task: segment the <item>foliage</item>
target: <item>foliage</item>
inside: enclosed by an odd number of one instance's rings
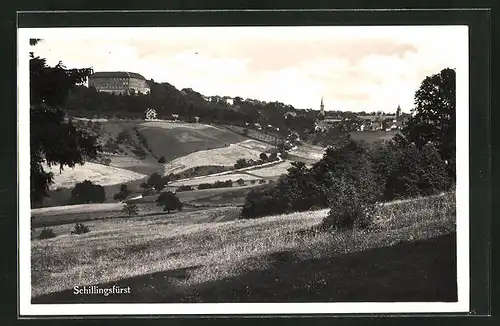
[[[132,141],[132,137],[129,131],[127,130],[123,130],[117,135],[116,139],[116,143],[119,144],[124,144],[131,143]]]
[[[38,206],[48,194],[49,187],[53,182],[53,174],[45,171],[43,167],[44,162],[49,166],[58,165],[61,171],[66,166],[73,167],[77,164],[83,165],[86,160],[96,158],[101,149],[97,142],[97,136],[82,129],[77,128],[71,120],[66,120],[63,108],[69,92],[79,84],[83,83],[92,72],[92,69],[68,69],[60,62],[52,68],[46,64],[46,59],[36,57],[30,52],[30,130],[31,200],[32,206]],[[36,38],[29,42],[33,45],[38,42]]]
[[[56,235],[53,230],[52,228],[44,228],[40,233],[38,237],[38,239],[47,239],[56,237]]]
[[[212,184],[206,183],[199,184],[198,187],[199,190],[207,189],[220,188],[232,187],[233,185],[233,181],[231,180],[228,180],[224,181],[216,181],[216,182]]]
[[[335,177],[334,181],[328,189],[328,202],[330,210],[327,216],[322,223],[321,228],[325,230],[332,229],[341,229],[366,228],[371,224],[374,214],[377,202],[380,198],[378,186],[375,181],[375,177],[371,170],[369,165],[362,165],[359,170],[351,172],[354,174],[343,173]]]
[[[123,207],[122,212],[126,214],[130,217],[134,215],[135,216],[139,214],[139,207],[137,204],[133,203],[128,203]]]
[[[71,231],[71,234],[84,234],[90,232],[90,229],[88,227],[81,223],[76,223],[76,224],[73,231]]]
[[[403,130],[403,132],[410,142],[413,142],[420,148],[429,142],[436,144],[441,157],[449,163],[447,169],[451,177],[455,179],[456,115],[456,73],[454,69],[447,68],[436,74],[426,77],[415,94],[415,106],[412,112],[412,116]]]
[[[178,192],[187,191],[191,191],[195,189],[192,186],[188,185],[182,185],[178,187],[176,191]]]
[[[130,194],[130,192],[128,189],[127,185],[123,184],[120,187],[120,191],[113,196],[114,200],[121,201],[125,200]]]
[[[246,183],[245,182],[244,180],[240,178],[240,180],[239,178],[236,182],[238,183],[238,185],[242,186]]]
[[[261,153],[259,156],[259,158],[263,161],[267,161],[269,158],[267,154],[265,153]]]
[[[175,194],[169,191],[165,191],[160,194],[156,201],[158,207],[159,206],[163,206],[163,210],[168,212],[169,213],[173,210],[181,210],[183,206],[179,199],[178,198]]]
[[[161,176],[159,173],[155,172],[149,176],[147,181],[145,185],[148,188],[152,188],[156,191],[160,191],[163,190],[170,180],[168,176]],[[144,184],[141,184],[141,187],[144,187]]]
[[[97,184],[93,184],[89,179],[84,181],[76,184],[74,188],[71,191],[70,203],[74,204],[100,203],[105,201],[106,199],[104,187]]]
[[[158,163],[162,164],[166,163],[166,160],[164,156],[162,156],[158,159]]]

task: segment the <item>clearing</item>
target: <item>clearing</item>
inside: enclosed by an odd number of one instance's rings
[[[456,267],[455,208],[454,192],[444,196],[418,199],[381,207],[378,218],[370,230],[324,233],[310,232],[311,228],[318,225],[329,210],[312,211],[247,220],[236,219],[238,210],[230,208],[220,208],[143,217],[112,219],[88,222],[91,232],[83,235],[71,235],[72,223],[53,227],[58,237],[45,240],[31,240],[32,303],[109,302],[236,302],[386,301],[435,301],[448,302],[457,300]],[[71,290],[75,285],[130,286],[132,295],[92,296],[75,296]]]

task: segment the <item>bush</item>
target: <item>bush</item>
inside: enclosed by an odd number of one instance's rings
[[[173,210],[181,210],[183,206],[179,199],[178,198],[175,194],[169,191],[165,191],[167,192],[162,192],[156,201],[158,207],[159,206],[163,206],[163,210],[168,212],[166,213],[169,213]]]
[[[199,190],[207,189],[211,189],[212,187],[212,185],[207,183],[201,183],[203,184],[199,184],[198,187]]]
[[[376,206],[376,196],[372,196],[367,192],[361,192],[355,184],[350,179],[342,177],[331,190],[332,194],[329,200],[330,211],[321,223],[321,229],[325,230],[338,229],[343,230],[356,228],[366,228],[371,224]]]
[[[256,180],[251,180],[250,182],[251,184],[255,184],[256,182]]]
[[[120,191],[113,196],[114,200],[120,201],[120,202],[124,200],[130,195],[130,191],[128,189],[127,185],[123,184],[120,187]]]
[[[146,183],[149,189],[150,188],[154,188],[154,190],[159,191],[163,190],[168,183],[170,181],[168,176],[162,176],[158,173],[154,172],[156,173],[151,174],[148,179]]]
[[[266,162],[269,158],[267,154],[265,153],[261,153],[259,156],[260,159],[264,162]]]
[[[247,194],[244,205],[241,212],[241,217],[246,219],[251,218],[255,218],[259,217],[273,214],[286,212],[286,204],[284,200],[279,195],[275,188],[265,188],[267,189],[253,190]]]
[[[239,178],[236,182],[238,183],[238,185],[242,186],[246,183],[245,182],[244,180],[240,178],[240,180]]]
[[[129,143],[131,140],[131,134],[127,131],[129,130],[123,130],[117,135],[116,142],[118,144],[122,144]]]
[[[192,186],[188,185],[182,185],[178,187],[176,191],[178,192],[187,191],[191,191],[195,189]]]
[[[48,239],[56,237],[56,235],[53,230],[52,228],[44,228],[39,235],[38,238],[39,239],[43,240],[44,239]]]
[[[71,231],[71,234],[84,234],[90,232],[90,229],[88,227],[81,223],[76,223],[75,227],[73,231]]]
[[[266,182],[266,180],[264,179],[260,179],[259,182],[259,184],[265,184]]]
[[[158,159],[158,163],[162,164],[166,163],[166,160],[164,156],[162,156]]]
[[[122,212],[126,214],[130,217],[133,215],[135,216],[139,214],[139,207],[137,204],[133,203],[128,203],[123,207]]]
[[[77,183],[71,192],[70,202],[74,204],[100,203],[104,202],[106,200],[105,191],[103,187],[99,185],[95,184],[88,180],[86,180],[80,183]]]
[[[234,168],[237,169],[248,167],[249,165],[247,161],[248,160],[242,159],[238,159],[236,163],[234,164]]]

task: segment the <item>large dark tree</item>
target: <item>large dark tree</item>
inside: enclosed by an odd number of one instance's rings
[[[106,199],[104,187],[100,186],[101,185],[93,184],[90,180],[85,180],[85,181],[78,183],[74,187],[71,192],[71,196],[70,200],[71,204],[79,204],[100,203],[104,202]]]
[[[79,84],[83,83],[92,72],[92,69],[68,69],[60,62],[54,67],[47,66],[45,59],[35,56],[30,52],[30,124],[31,198],[32,206],[38,206],[48,194],[49,187],[53,180],[53,174],[44,170],[44,164],[50,167],[54,165],[59,166],[61,172],[65,166],[73,167],[77,164],[83,164],[88,158],[96,158],[100,149],[98,145],[96,136],[79,129],[69,120],[64,117],[63,104],[70,90]],[[31,40],[30,44],[35,45],[39,40]]]
[[[456,117],[455,113],[456,109],[456,73],[454,69],[446,68],[439,73],[431,76],[426,77],[415,94],[415,106],[412,112],[412,116],[403,131],[409,141],[413,142],[420,148],[424,146],[429,141],[436,145],[443,159],[448,161],[448,171],[451,177],[455,178],[455,167]]]
[[[156,201],[158,207],[159,206],[163,206],[163,210],[168,212],[166,213],[169,213],[173,210],[181,210],[183,206],[182,203],[175,194],[169,191],[165,191],[160,194]]]

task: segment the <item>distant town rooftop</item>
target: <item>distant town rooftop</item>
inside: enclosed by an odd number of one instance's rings
[[[138,79],[145,80],[145,77],[137,73],[131,72],[114,71],[110,71],[108,72],[96,72],[90,76],[88,77],[93,78],[126,78],[126,77],[130,78],[134,78]]]

